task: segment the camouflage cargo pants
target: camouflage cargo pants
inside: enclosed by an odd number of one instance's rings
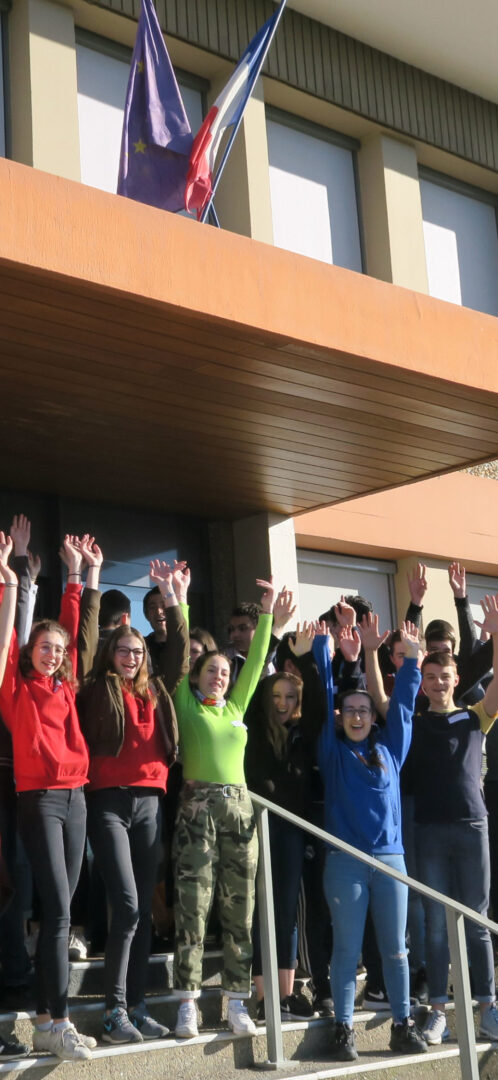
[[[198,997],[202,979],[202,964],[206,926],[215,889],[223,935],[224,959],[223,989],[229,994],[240,998],[250,996],[250,972],[252,956],[252,929],[258,849],[253,808],[244,785],[202,785],[186,781],[181,793],[174,844],[175,888],[175,934],[174,988],[189,997]]]

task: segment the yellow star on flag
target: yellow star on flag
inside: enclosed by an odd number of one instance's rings
[[[144,61],[140,59],[137,63],[137,70],[140,74],[144,72]]]
[[[145,154],[146,148],[146,144],[142,141],[141,137],[138,141],[133,143],[134,148],[136,154],[141,153],[141,154]]]

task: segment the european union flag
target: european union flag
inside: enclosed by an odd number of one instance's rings
[[[183,209],[186,177],[192,143],[192,134],[173,69],[164,41],[152,0],[143,0],[132,59],[126,98],[117,193],[166,210],[178,211]]]

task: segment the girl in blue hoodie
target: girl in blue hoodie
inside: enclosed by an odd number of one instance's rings
[[[406,659],[397,674],[384,729],[377,729],[374,702],[366,691],[345,692],[340,702],[340,725],[336,727],[331,666],[327,636],[315,636],[313,651],[327,693],[329,717],[318,742],[318,758],[325,791],[325,827],[328,832],[395,869],[405,873],[401,832],[399,774],[410,745],[412,716],[420,679],[418,665],[418,632],[409,624],[403,624],[402,636],[406,649]],[[358,957],[361,951],[366,915],[370,905],[383,964],[384,976],[393,1015],[390,1048],[401,1053],[426,1052],[427,1046],[410,1018],[409,971],[405,940],[408,890],[406,886],[337,849],[331,848],[326,859],[324,886],[333,924],[334,942],[331,970],[331,986],[335,1009],[333,1055],[336,1060],[353,1060],[357,1057],[352,1026]],[[360,640],[353,630],[359,652]]]

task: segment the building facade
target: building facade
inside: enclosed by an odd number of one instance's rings
[[[453,557],[468,561],[476,591],[498,587],[496,480],[464,473],[429,478],[498,457],[498,235],[498,115],[494,48],[497,14],[491,0],[460,2],[450,25],[442,0],[404,12],[391,0],[376,5],[375,19],[368,1],[290,0],[215,200],[222,233],[115,197],[125,92],[140,0],[1,1],[0,195],[9,220],[0,244],[3,291],[1,521],[20,508],[30,512],[38,526],[49,586],[58,576],[50,553],[61,530],[93,529],[110,555],[106,582],[131,589],[138,623],[149,558],[186,554],[194,569],[196,621],[213,622],[220,637],[232,600],[252,594],[254,575],[274,569],[277,579],[300,589],[302,616],[312,615],[318,592],[333,600],[343,588],[369,592],[392,624],[404,609],[406,567],[420,554],[430,562],[432,594],[440,615],[450,612],[443,567]],[[271,0],[158,0],[157,9],[194,133],[255,30],[273,11]]]

